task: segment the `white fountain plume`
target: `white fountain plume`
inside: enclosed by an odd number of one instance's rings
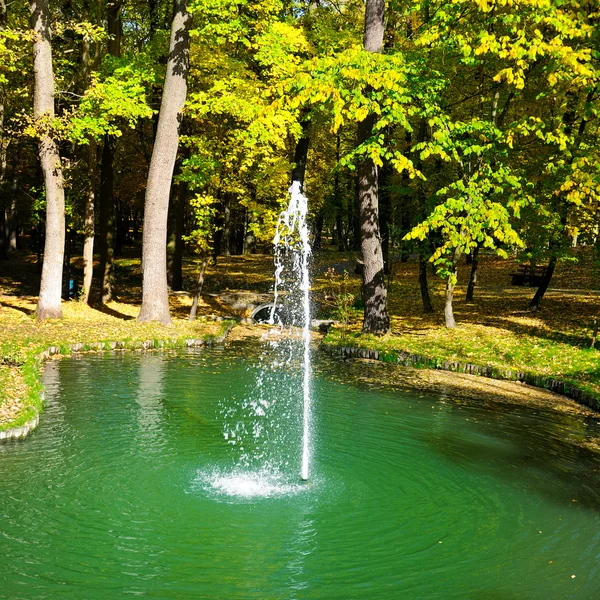
[[[277,224],[274,242],[275,283],[274,290],[274,300],[270,316],[270,323],[274,324],[279,294],[279,290],[284,282],[282,276],[284,269],[284,254],[290,251],[293,253],[292,271],[296,281],[291,283],[301,294],[301,312],[295,307],[290,307],[292,318],[292,324],[297,324],[296,318],[301,315],[303,348],[303,430],[301,478],[307,481],[309,474],[310,446],[309,427],[310,421],[310,284],[308,263],[311,252],[308,226],[306,221],[308,206],[307,198],[302,194],[300,182],[294,181],[289,189],[290,197],[288,207],[280,214]]]

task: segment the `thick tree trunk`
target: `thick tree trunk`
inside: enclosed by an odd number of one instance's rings
[[[466,301],[471,302],[473,301],[474,289],[477,284],[480,246],[477,246],[470,255],[471,257],[471,270],[470,277],[467,289],[466,297]]]
[[[39,296],[36,314],[38,320],[49,318],[62,318],[61,298],[62,278],[65,238],[65,202],[61,162],[57,143],[50,136],[43,122],[54,117],[54,83],[51,44],[50,14],[47,0],[31,0],[30,4],[32,28],[34,32],[34,117],[42,129],[39,134],[38,147],[41,167],[43,172],[46,195],[46,231],[43,263]]]
[[[384,274],[384,265],[379,228],[378,201],[378,184],[377,167],[370,158],[363,158],[358,167],[359,186],[361,249],[363,264],[363,293],[365,307],[364,311],[363,332],[381,334],[390,331],[390,321],[387,309],[387,293]],[[385,0],[367,0],[365,12],[364,47],[367,52],[382,52],[384,29]],[[363,143],[371,136],[374,123],[374,116],[370,115],[359,124],[359,143]]]
[[[193,321],[195,319],[200,298],[202,293],[205,277],[205,273],[208,261],[207,254],[203,252],[201,260],[201,266],[198,281],[197,287],[190,313],[189,317],[189,321]]]
[[[143,291],[142,304],[138,321],[159,321],[166,324],[171,322],[169,308],[166,263],[167,221],[170,189],[177,154],[181,116],[187,93],[187,75],[189,67],[189,31],[191,18],[187,11],[187,0],[175,0],[167,67],[156,138],[151,159],[146,192],[143,237]]]
[[[419,280],[423,309],[425,313],[433,313],[434,311],[428,287],[427,268],[427,261],[424,255],[420,252],[419,257]]]
[[[550,259],[547,267],[542,279],[542,281],[535,294],[529,304],[528,309],[532,311],[536,311],[539,309],[542,300],[550,284],[558,261],[557,256],[553,255]]]

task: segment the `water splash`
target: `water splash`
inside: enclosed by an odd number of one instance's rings
[[[291,276],[286,304],[290,325],[302,326],[303,356],[303,430],[301,478],[307,481],[309,474],[310,450],[310,376],[311,372],[310,355],[310,294],[309,263],[311,251],[307,221],[308,203],[306,196],[302,194],[300,182],[294,181],[289,189],[290,197],[288,207],[280,214],[273,243],[275,250],[274,255],[275,273],[274,299],[269,322],[274,325],[281,287],[285,283],[284,274],[288,257],[291,252]]]
[[[265,470],[257,472],[233,471],[234,472],[216,470],[208,474],[199,473],[197,483],[217,496],[236,497],[244,499],[285,497],[297,494],[305,489],[303,485],[286,481],[282,475]]]
[[[219,417],[223,423],[222,435],[228,449],[230,465],[198,472],[197,482],[212,494],[243,498],[270,497],[294,495],[301,487],[295,474],[300,470],[301,479],[306,481],[309,476],[310,448],[310,383],[311,375],[310,352],[310,286],[308,266],[311,252],[307,222],[307,199],[301,192],[299,184],[295,182],[290,189],[290,199],[287,208],[279,215],[274,242],[275,281],[275,295],[269,322],[276,326],[263,336],[265,347],[256,364],[250,364],[247,368],[255,373],[254,383],[239,397],[227,397],[219,404]],[[297,334],[302,331],[301,344]]]

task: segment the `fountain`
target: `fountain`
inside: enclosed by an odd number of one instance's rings
[[[302,325],[303,358],[303,431],[301,477],[305,482],[308,478],[309,472],[310,450],[309,451],[310,396],[310,287],[308,263],[311,252],[307,221],[307,198],[302,194],[300,181],[294,181],[289,189],[290,199],[288,206],[280,215],[277,224],[274,240],[275,285],[274,290],[274,300],[271,310],[270,323],[274,325],[280,288],[288,280],[283,277],[286,267],[291,271],[291,277],[288,301],[288,309],[291,315],[291,325]],[[291,264],[287,264],[289,255],[291,251]]]

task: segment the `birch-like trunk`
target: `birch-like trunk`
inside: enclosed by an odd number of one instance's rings
[[[97,171],[96,167],[97,153],[97,145],[94,137],[90,135],[87,151],[87,188],[85,202],[83,257],[83,281],[81,293],[79,299],[82,303],[88,303],[89,299],[93,276],[95,217],[95,191]],[[90,86],[91,66],[90,39],[86,36],[83,43],[82,58],[84,92]],[[86,12],[83,18],[88,18]]]
[[[363,273],[364,317],[363,332],[380,334],[388,332],[390,328],[390,322],[387,306],[387,290],[385,285],[384,268],[381,239],[379,227],[378,186],[377,168],[372,159],[364,157],[358,165],[358,174],[360,222],[360,237],[362,258],[364,266]],[[385,0],[367,0],[365,11],[364,48],[367,52],[381,53],[383,45]],[[359,144],[363,143],[371,136],[375,120],[373,113],[358,125]]]
[[[57,144],[51,135],[49,122],[54,118],[54,83],[51,44],[50,13],[47,0],[30,0],[31,24],[34,34],[34,117],[40,128],[38,147],[46,194],[46,229],[44,253],[40,290],[36,314],[38,320],[50,318],[62,318],[61,298],[63,265],[65,238],[65,202],[61,161]]]
[[[142,258],[143,278],[143,293],[141,310],[138,316],[138,321],[159,321],[166,324],[171,322],[169,308],[167,274],[167,225],[169,198],[179,139],[179,131],[187,90],[187,77],[189,66],[189,32],[191,18],[187,11],[187,0],[175,0],[166,75],[155,142],[150,165],[146,192]]]

